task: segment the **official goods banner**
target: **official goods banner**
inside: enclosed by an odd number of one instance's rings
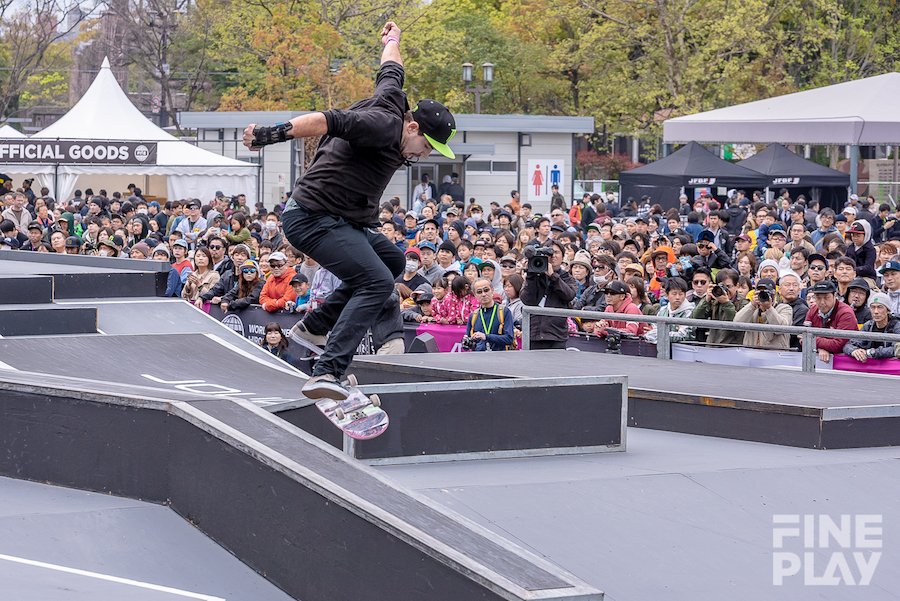
[[[11,139],[0,139],[0,163],[27,164],[49,164],[72,165],[90,164],[111,165],[157,165],[157,142],[78,140],[61,141],[55,140]]]

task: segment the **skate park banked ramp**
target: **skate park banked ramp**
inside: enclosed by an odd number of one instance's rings
[[[294,598],[306,600],[361,599],[547,599],[602,599],[602,593],[555,566],[418,495],[399,488],[378,473],[249,401],[179,389],[118,384],[91,378],[72,378],[11,369],[0,369],[0,475],[51,483],[165,504]]]

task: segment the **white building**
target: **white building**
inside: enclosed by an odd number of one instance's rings
[[[384,200],[397,195],[409,206],[413,190],[424,172],[437,184],[450,173],[458,173],[467,198],[474,197],[484,206],[493,200],[503,204],[509,200],[511,190],[519,190],[523,202],[530,202],[536,211],[543,212],[549,207],[551,185],[557,182],[568,203],[573,195],[576,136],[594,133],[593,117],[514,115],[456,114],[458,132],[451,142],[457,159],[451,160],[435,153],[410,167],[398,170],[383,194]],[[291,191],[293,183],[302,173],[303,145],[297,141],[265,147],[261,152],[251,152],[241,145],[242,130],[250,123],[271,124],[286,121],[300,113],[282,112],[181,112],[178,117],[181,127],[197,131],[197,144],[202,148],[236,159],[262,163],[259,197],[269,208]],[[250,198],[254,191],[247,191]]]

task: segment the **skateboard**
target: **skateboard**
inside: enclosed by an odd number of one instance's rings
[[[384,432],[389,424],[389,418],[386,412],[380,408],[380,399],[377,394],[368,396],[358,389],[356,378],[350,374],[343,383],[350,393],[345,400],[321,399],[315,403],[318,410],[337,427],[353,439],[364,440],[375,438]]]

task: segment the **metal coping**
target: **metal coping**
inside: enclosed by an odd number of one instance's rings
[[[121,257],[105,257],[85,255],[60,255],[56,253],[37,253],[8,250],[0,250],[0,260],[7,260],[40,264],[47,264],[70,265],[106,269],[119,271],[123,270],[141,272],[165,272],[169,271],[169,265],[159,261],[133,259]]]

